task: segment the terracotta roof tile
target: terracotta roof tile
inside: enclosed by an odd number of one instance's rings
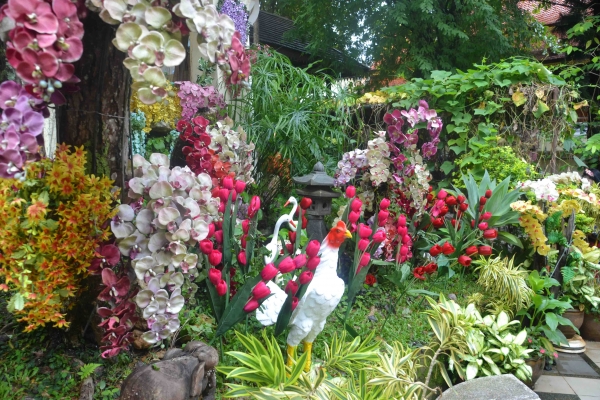
[[[518,3],[519,7],[524,10],[529,11],[536,20],[545,25],[553,25],[560,19],[561,15],[568,14],[570,10],[569,6],[564,6],[565,2],[564,0],[554,0],[550,8],[546,9],[542,7],[537,13],[535,12],[538,7],[540,3],[537,1],[522,1]]]

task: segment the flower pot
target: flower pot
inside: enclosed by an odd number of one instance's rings
[[[562,316],[570,320],[576,328],[580,328],[584,321],[584,315],[583,311],[572,309],[565,311]],[[559,325],[558,328],[565,336],[568,340],[578,333],[570,327],[566,326]]]
[[[532,368],[532,376],[530,381],[524,382],[529,388],[533,389],[536,382],[541,375],[545,365],[545,361],[546,361],[545,357],[542,357],[534,359],[528,359],[524,362]]]
[[[581,335],[584,340],[595,341],[600,341],[600,315],[589,313],[585,313],[584,321],[580,329]]]

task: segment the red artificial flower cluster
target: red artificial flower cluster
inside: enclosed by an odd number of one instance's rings
[[[79,16],[85,16],[86,9],[83,1],[57,0],[10,0],[0,10],[0,19],[9,18],[14,22],[14,28],[8,33],[9,39],[7,43],[6,56],[11,66],[15,69],[18,76],[28,84],[24,88],[31,94],[45,102],[50,102],[61,105],[66,101],[60,90],[69,88],[80,81],[74,74],[75,68],[72,63],[80,59],[83,51],[82,38],[84,33],[83,24],[79,21]]]
[[[223,242],[223,237],[222,222],[214,222],[209,225],[209,231],[207,237],[203,240],[199,242],[199,248],[201,252],[207,256],[208,261],[211,266],[208,277],[210,282],[215,286],[216,293],[220,296],[226,295],[228,289],[227,282],[222,278]],[[229,176],[222,180],[222,188],[216,188],[216,193],[220,198],[219,212],[224,212],[230,194],[234,201],[238,193],[244,192],[246,184],[241,181],[234,181]],[[238,265],[245,266],[247,262],[245,250],[251,220],[247,219],[242,222],[242,229],[243,233],[240,240],[241,251],[237,255]],[[255,217],[260,206],[260,198],[257,196],[253,196],[249,204],[248,213],[249,218]],[[236,272],[235,268],[230,268],[229,272],[230,276],[230,297],[235,296],[237,283],[232,280]]]
[[[187,166],[196,174],[205,173],[209,174],[213,179],[213,183],[215,187],[221,186],[221,180],[230,175],[231,163],[221,161],[215,151],[209,148],[212,140],[210,134],[205,131],[211,121],[201,116],[198,116],[193,118],[191,122],[183,119],[179,120],[176,131],[180,132],[180,138],[189,145],[184,146],[182,150],[185,157]]]
[[[418,267],[413,270],[413,276],[418,279],[420,280],[424,280],[426,279],[426,275],[430,275],[437,271],[438,267],[436,263],[430,262],[432,263],[426,264],[428,265]]]
[[[456,229],[460,229],[460,220],[465,214],[469,206],[466,202],[466,198],[462,195],[455,197],[450,195],[443,189],[437,193],[437,200],[431,210],[432,224],[437,230],[445,225],[445,214],[452,209],[455,209],[456,215],[456,219],[451,219],[451,225]],[[489,227],[488,221],[492,216],[491,212],[484,212],[486,201],[494,194],[489,188],[479,200],[479,222],[476,229],[482,232],[483,239],[494,240],[498,235],[498,230]],[[478,247],[473,245],[466,248],[464,254],[458,255],[457,262],[464,267],[469,267],[472,261],[472,257],[478,254],[482,256],[489,256],[492,252],[491,246],[483,245]],[[436,257],[441,254],[448,256],[454,254],[457,250],[447,241],[442,245],[436,244],[430,248],[429,252],[432,257]],[[471,220],[470,223],[472,229],[476,228],[476,220]],[[429,194],[431,198],[427,200],[433,200],[433,194]]]
[[[294,310],[300,300],[295,296],[301,285],[308,285],[312,280],[316,269],[320,262],[319,252],[320,246],[319,241],[313,240],[306,245],[305,252],[294,257],[288,256],[281,261],[277,267],[272,263],[267,264],[260,273],[262,280],[254,289],[251,297],[244,307],[244,311],[248,313],[257,309],[260,305],[259,300],[269,295],[270,291],[265,283],[273,279],[279,273],[286,274],[296,270],[301,270],[297,280],[289,280],[284,290],[288,294],[294,296],[292,302],[292,308]]]

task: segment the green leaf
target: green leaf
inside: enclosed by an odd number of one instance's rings
[[[504,231],[498,231],[498,235],[500,239],[507,243],[511,244],[520,248],[523,249],[523,245],[520,239],[514,235]]]
[[[20,293],[15,293],[10,299],[7,305],[7,308],[9,312],[21,311],[24,307],[24,300],[25,300],[24,296]]]
[[[217,328],[215,335],[217,337],[221,336],[234,326],[245,318],[248,314],[242,309],[245,305],[250,297],[252,290],[263,278],[259,275],[258,276],[248,279],[244,285],[238,291],[224,311],[222,319]]]
[[[545,112],[549,111],[549,107],[542,101],[538,99],[537,104],[537,108],[533,113],[536,118],[540,118]]]
[[[454,163],[453,163],[449,161],[445,161],[440,167],[440,168],[447,176],[455,167]]]

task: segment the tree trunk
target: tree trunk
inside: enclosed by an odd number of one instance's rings
[[[105,23],[94,13],[90,13],[84,21],[85,35],[83,39],[84,52],[81,59],[77,62],[75,74],[81,80],[80,91],[68,95],[66,104],[57,108],[58,143],[84,147],[88,152],[88,171],[94,174],[108,176],[115,181],[115,185],[124,188],[127,162],[129,155],[129,122],[130,78],[129,72],[122,64],[126,54],[119,51],[111,42],[115,35],[115,27]]]
[[[118,50],[111,42],[115,35],[116,28],[105,23],[94,13],[90,13],[84,21],[85,34],[83,40],[84,52],[81,59],[75,64],[76,68],[75,74],[81,80],[80,91],[66,95],[66,104],[56,108],[56,116],[58,143],[84,147],[87,152],[87,171],[96,175],[107,176],[114,180],[116,186],[123,188],[126,178],[126,169],[129,156],[129,126],[130,80],[129,71],[122,65],[126,55]],[[75,307],[70,313],[69,318],[71,326],[67,335],[73,341],[80,339],[85,330],[88,334],[97,326],[96,297],[101,289],[101,281],[96,277],[90,277],[82,282],[82,291]]]

